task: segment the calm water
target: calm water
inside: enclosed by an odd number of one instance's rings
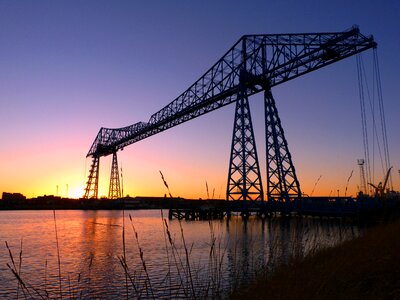
[[[357,236],[360,232],[354,226],[342,225],[336,221],[305,219],[288,221],[279,218],[264,222],[256,218],[251,218],[245,223],[238,217],[234,217],[229,221],[187,221],[167,220],[168,232],[163,224],[160,211],[146,211],[125,211],[125,220],[122,211],[56,211],[56,221],[60,255],[61,281],[63,298],[93,298],[112,299],[126,297],[127,291],[131,297],[165,298],[190,297],[195,293],[198,297],[210,297],[222,291],[224,295],[240,282],[249,280],[262,270],[269,270],[295,256],[303,256],[317,248],[333,245],[341,241]],[[32,285],[41,293],[50,297],[60,297],[56,232],[53,211],[0,211],[0,281],[2,285],[0,292],[0,299],[24,298],[16,280],[6,265],[12,263],[4,242],[8,241],[18,270],[20,261],[19,256],[22,241],[21,277],[25,283]],[[122,233],[125,223],[125,237],[126,269],[122,267],[120,260],[124,252]],[[139,236],[135,239],[134,228]],[[143,260],[139,257],[141,248]],[[40,297],[32,292],[32,297]]]

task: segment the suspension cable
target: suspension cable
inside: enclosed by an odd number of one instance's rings
[[[382,87],[380,73],[378,57],[376,48],[374,48],[373,51],[374,72],[375,74],[377,87],[378,103],[381,122],[382,135],[384,152],[386,167],[386,171],[389,170],[390,166],[390,159],[388,147],[387,131],[386,126],[386,120],[384,110],[383,102]],[[393,190],[393,186],[392,177],[390,173],[389,176],[389,186],[391,190]]]
[[[368,97],[368,101],[371,112],[372,124],[372,180],[374,183],[375,179],[375,144],[376,144],[378,151],[380,161],[380,165],[382,169],[383,177],[386,173],[387,169],[384,162],[381,147],[381,142],[378,133],[376,118],[375,103],[375,87],[376,77],[374,72],[373,75],[373,86],[372,97],[371,95],[367,79],[367,73],[365,70],[365,66],[361,56],[360,60],[363,74],[363,78],[365,82],[366,89]],[[382,127],[382,119],[381,121],[381,129]],[[382,142],[383,145],[383,139]]]
[[[365,157],[367,174],[367,181],[371,181],[370,161],[369,156],[369,151],[368,134],[366,122],[365,102],[364,98],[363,77],[363,75],[361,65],[361,57],[359,53],[358,55],[356,55],[357,66],[358,84],[359,92],[359,96],[361,112],[362,132],[363,136],[364,156]],[[370,187],[367,187],[369,192],[370,191]]]
[[[367,179],[370,183],[375,181],[375,143],[376,143],[383,174],[384,176],[390,167],[390,162],[386,124],[383,102],[382,89],[377,52],[374,48],[373,57],[373,82],[372,97],[369,88],[365,68],[361,54],[356,55],[357,61],[358,82],[362,125],[363,136],[364,154],[367,167]],[[369,109],[371,110],[372,128],[372,164],[371,166],[370,149],[370,145],[368,132],[366,106],[365,101],[365,90],[368,98]],[[375,102],[378,102],[380,127],[382,138],[378,136],[378,128],[375,116]],[[389,189],[393,189],[392,177],[390,174],[388,184]],[[377,94],[377,101],[374,95]]]

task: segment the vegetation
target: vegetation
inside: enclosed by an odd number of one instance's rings
[[[271,231],[268,242],[271,249],[263,264],[258,264],[257,251],[250,253],[252,277],[239,262],[240,255],[235,243],[231,260],[230,287],[226,286],[226,274],[224,267],[227,257],[227,246],[220,236],[216,236],[212,222],[210,222],[210,238],[207,264],[196,263],[192,258],[193,245],[186,242],[182,225],[179,220],[179,232],[172,232],[167,222],[162,215],[162,222],[164,237],[164,251],[168,265],[168,271],[162,282],[154,280],[149,271],[150,262],[145,249],[141,247],[140,236],[130,215],[129,220],[125,225],[125,217],[122,229],[123,252],[117,258],[122,268],[125,279],[120,285],[125,291],[120,296],[129,299],[155,299],[161,297],[171,299],[179,297],[189,299],[218,299],[225,298],[229,295],[234,299],[252,298],[261,299],[272,298],[287,299],[291,298],[302,299],[351,299],[399,298],[400,294],[399,272],[400,268],[400,240],[397,236],[400,232],[400,221],[370,229],[362,237],[348,241],[340,225],[334,227],[339,229],[331,234],[343,236],[340,241],[346,241],[337,247],[326,249],[321,247],[320,234],[316,233],[309,235],[303,219],[275,220],[294,232],[293,240],[281,240],[281,230]],[[26,299],[83,299],[101,296],[90,286],[91,278],[92,256],[88,267],[89,271],[82,270],[79,274],[66,278],[62,272],[58,247],[57,222],[54,212],[54,227],[57,246],[58,278],[51,285],[46,276],[44,282],[38,286],[33,286],[26,277],[21,277],[22,253],[22,241],[18,257],[14,255],[6,243],[11,260],[8,266],[17,281],[17,298]],[[126,250],[128,246],[140,258],[135,263],[127,257]],[[133,233],[134,244],[126,243],[126,235]],[[245,277],[254,283],[241,279]],[[305,251],[304,245],[311,247]]]
[[[241,299],[245,298],[254,299],[400,299],[400,219],[392,223],[385,224],[369,229],[363,236],[346,242],[336,247],[321,250],[317,253],[302,260],[295,260],[271,275],[260,277],[255,283],[244,286],[232,295],[231,299]]]

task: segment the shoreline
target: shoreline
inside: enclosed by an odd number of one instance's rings
[[[209,199],[205,200],[201,199],[192,199],[161,197],[126,197],[119,199],[108,199],[104,198],[98,199],[81,199],[64,198],[51,195],[27,199],[23,198],[11,199],[3,199],[0,203],[0,211],[3,210],[102,210],[125,209],[168,209],[197,207],[214,207],[223,208],[226,204],[226,200],[214,199]]]
[[[5,199],[4,194],[0,204],[0,211],[23,210],[134,210],[169,209],[168,217],[188,220],[204,220],[229,218],[236,214],[246,219],[253,215],[265,219],[278,216],[286,218],[291,217],[301,218],[305,217],[349,219],[359,221],[374,222],[378,219],[387,220],[387,216],[400,211],[400,197],[386,198],[368,197],[362,196],[358,198],[344,197],[307,197],[288,203],[273,201],[229,201],[218,199],[190,199],[165,197],[126,197],[118,199],[109,199],[105,198],[97,199],[77,199],[63,198],[51,195],[28,199],[19,194],[9,194]]]
[[[369,228],[366,233],[359,237],[345,242],[338,246],[321,250],[315,254],[299,260],[295,260],[284,266],[269,276],[261,276],[253,283],[241,287],[231,295],[231,299],[242,299],[242,297],[257,299],[391,299],[400,299],[400,241],[399,237],[400,231],[400,220],[398,216],[394,216],[389,222]]]

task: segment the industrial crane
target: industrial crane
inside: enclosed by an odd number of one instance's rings
[[[375,189],[375,197],[379,197],[381,198],[385,196],[386,192],[386,188],[390,174],[392,167],[390,167],[387,172],[383,181],[383,185],[382,182],[379,182],[378,186],[375,185],[371,183],[367,183]]]

